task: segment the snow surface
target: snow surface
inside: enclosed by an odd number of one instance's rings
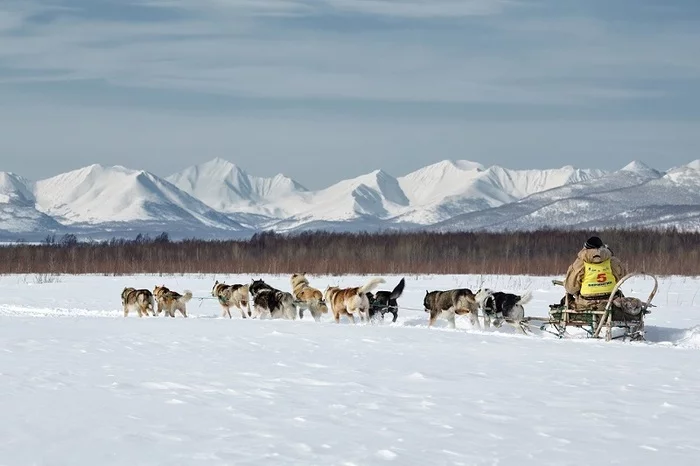
[[[484,286],[513,292],[534,291],[526,315],[544,315],[548,304],[559,300],[562,288],[551,286],[550,277],[501,276],[408,276],[397,324],[362,325],[310,321],[264,321],[221,318],[216,300],[190,301],[188,319],[121,317],[119,294],[124,286],[148,287],[163,283],[177,290],[191,289],[196,297],[208,297],[215,278],[233,283],[261,277],[287,291],[289,276],[138,276],[132,277],[15,275],[0,277],[0,438],[0,464],[14,465],[294,464],[335,465],[396,464],[433,465],[481,465],[696,464],[700,449],[696,426],[700,415],[700,358],[700,278],[662,277],[654,311],[647,319],[647,343],[629,343],[557,338],[536,329],[535,335],[519,336],[509,327],[488,331],[471,329],[467,319],[458,319],[458,329],[448,330],[443,320],[434,329],[427,329],[427,315],[420,309],[425,290]],[[365,283],[369,277],[310,277],[311,284],[322,289],[328,284],[353,285]],[[643,298],[652,286],[649,280],[635,278],[625,292]],[[392,288],[401,277],[387,275],[385,289]]]

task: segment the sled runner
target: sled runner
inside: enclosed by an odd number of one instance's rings
[[[630,273],[617,282],[609,298],[575,300],[567,293],[561,303],[550,305],[549,318],[540,328],[544,331],[548,331],[562,338],[566,336],[567,327],[575,327],[585,330],[590,338],[600,338],[604,332],[606,341],[613,339],[644,341],[644,318],[650,312],[651,303],[658,289],[658,282],[655,276],[644,273]],[[621,285],[633,276],[648,276],[654,280],[654,286],[645,302],[637,298],[625,297],[620,290]],[[552,280],[553,284],[563,286],[563,282],[559,280]],[[613,336],[613,329],[621,329],[622,333]],[[553,327],[554,331],[547,330],[548,325]]]

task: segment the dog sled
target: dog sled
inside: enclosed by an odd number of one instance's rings
[[[658,281],[655,276],[645,273],[629,273],[619,280],[608,298],[577,300],[567,293],[560,303],[550,305],[548,318],[544,319],[531,318],[527,320],[540,320],[544,322],[540,330],[552,333],[560,338],[566,337],[568,328],[577,328],[585,331],[588,338],[600,339],[603,334],[606,341],[617,339],[633,341],[644,341],[645,330],[644,325],[645,318],[650,312],[651,303],[658,289]],[[635,276],[644,276],[652,278],[654,283],[653,288],[645,301],[632,297],[625,297],[620,290],[621,286],[629,279]],[[552,284],[563,286],[563,281],[553,279]]]

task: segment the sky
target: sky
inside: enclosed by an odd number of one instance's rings
[[[314,189],[380,168],[397,177],[443,159],[463,159],[511,168],[551,168],[571,165],[581,168],[618,169],[635,159],[661,170],[700,159],[700,3],[696,0],[283,0],[1,0],[0,5],[0,171],[10,171],[35,180],[95,163],[142,169],[164,176],[217,157],[229,160],[254,175],[267,176],[283,173]]]

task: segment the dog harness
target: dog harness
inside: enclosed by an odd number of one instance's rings
[[[498,311],[495,298],[492,294],[484,300],[483,309],[484,313],[491,315],[495,314],[498,319],[502,319],[503,317],[502,313]]]
[[[610,259],[597,264],[591,263],[584,263],[584,275],[581,287],[580,296],[587,297],[607,295],[611,294],[617,282],[616,278],[613,274]]]

